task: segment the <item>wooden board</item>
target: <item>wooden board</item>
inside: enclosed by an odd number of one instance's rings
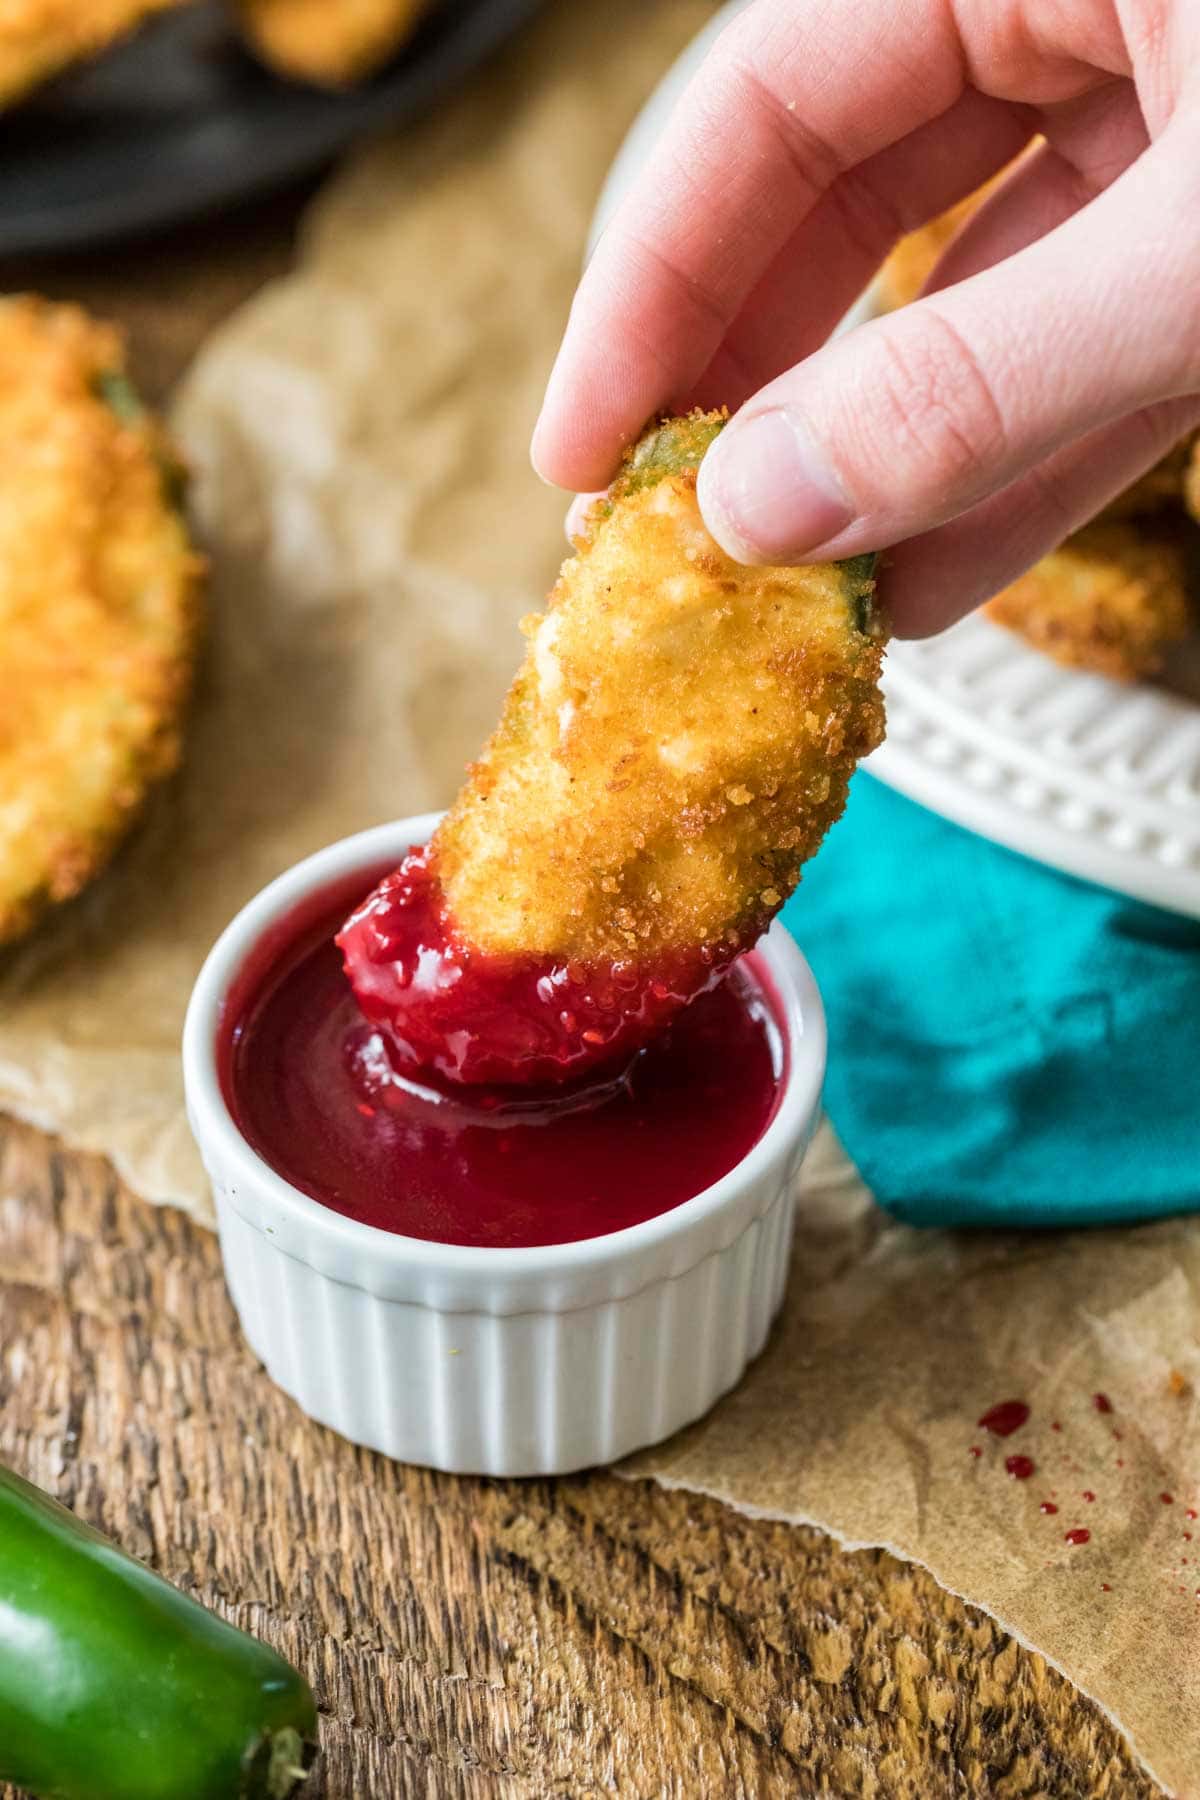
[[[123,1191],[103,1161],[70,1154],[33,1131],[0,1121],[0,1455],[207,1603],[278,1645],[314,1682],[323,1712],[323,1758],[310,1792],[330,1799],[541,1800],[548,1796],[898,1796],[1148,1800],[1154,1792],[1107,1721],[1040,1660],[918,1572],[881,1553],[842,1554],[817,1532],[743,1518],[711,1501],[599,1474],[558,1482],[464,1481],[387,1463],[312,1425],[271,1385],[241,1341],[223,1285],[216,1241],[172,1211],[153,1211]],[[126,321],[134,335],[134,366],[150,394],[162,396],[207,330],[262,281],[287,266],[295,200],[174,241],[82,263],[7,272],[5,283],[72,295]]]
[[[1149,1797],[1110,1725],[1045,1664],[915,1570],[880,1552],[842,1554],[814,1531],[746,1519],[711,1501],[600,1473],[556,1482],[500,1482],[439,1476],[361,1452],[308,1420],[266,1378],[241,1340],[222,1280],[217,1242],[173,1211],[154,1211],[124,1192],[101,1160],[68,1155],[28,1128],[9,1126],[0,1139],[0,1454],[208,1604],[273,1642],[313,1680],[322,1707],[324,1757],[313,1795],[458,1797],[795,1795]]]

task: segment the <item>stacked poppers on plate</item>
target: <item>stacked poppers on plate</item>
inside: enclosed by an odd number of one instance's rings
[[[1060,663],[1125,681],[1158,673],[1171,649],[1200,625],[1200,594],[1194,565],[1200,552],[1200,434],[1192,434],[1150,471],[1108,505],[1100,517],[1077,532],[989,603],[987,615]],[[879,301],[889,309],[915,300],[954,235],[992,190],[994,182],[899,243],[881,272],[877,286]]]

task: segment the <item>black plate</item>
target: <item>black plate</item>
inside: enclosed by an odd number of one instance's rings
[[[213,1],[163,16],[97,63],[65,77],[5,118],[0,143],[0,257],[74,249],[174,224],[256,195],[316,169],[364,131],[402,122],[429,107],[535,11],[540,0],[444,0],[388,69],[363,86],[342,94],[328,94],[283,82],[266,72],[239,47],[223,7]]]

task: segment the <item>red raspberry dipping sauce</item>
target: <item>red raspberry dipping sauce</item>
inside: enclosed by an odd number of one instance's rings
[[[683,952],[643,969],[632,963],[586,966],[540,958],[478,954],[457,940],[427,848],[413,851],[366,899],[338,934],[347,973],[362,1012],[386,1031],[394,1062],[412,1072],[429,1071],[458,1084],[549,1085],[576,1081],[596,1070],[622,1067],[693,996],[714,985],[720,971],[713,954]]]
[[[364,882],[316,896],[266,934],[225,1001],[217,1060],[226,1104],[247,1142],[283,1177],[323,1205],[376,1227],[442,1243],[504,1247],[544,1245],[603,1235],[665,1212],[707,1188],[740,1161],[764,1132],[777,1108],[786,1051],[765,975],[751,954],[681,1012],[615,1074],[567,1088],[433,1087],[412,1081],[390,1035],[362,1013],[346,977],[333,935]],[[463,1010],[460,1028],[481,1044],[480,1060],[523,1042],[524,1022],[505,1021],[503,982],[498,982],[479,1021]],[[345,943],[370,909],[367,904],[342,936]],[[518,999],[529,991],[514,974]]]

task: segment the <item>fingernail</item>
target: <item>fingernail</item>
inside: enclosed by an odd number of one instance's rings
[[[587,517],[596,500],[601,496],[599,492],[588,492],[577,495],[570,505],[565,518],[565,529],[567,537],[573,544],[583,534]]]
[[[541,418],[539,417],[531,438],[529,453],[531,467],[538,479],[548,486],[555,485],[543,471],[539,461],[540,448],[539,443],[539,438],[541,430]]]
[[[708,529],[728,555],[745,562],[795,562],[849,525],[855,513],[840,483],[798,415],[790,409],[776,407],[727,426],[701,464],[698,481],[698,498]]]

